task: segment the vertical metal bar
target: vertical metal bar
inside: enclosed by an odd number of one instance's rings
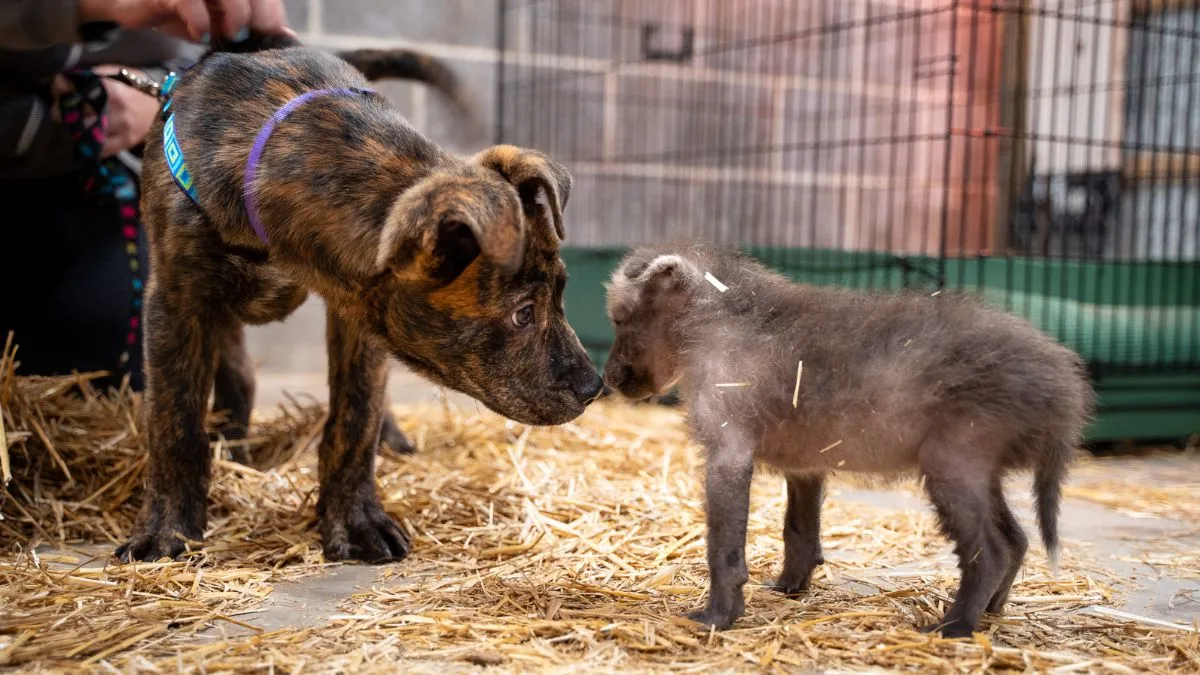
[[[780,187],[781,201],[780,221],[787,229],[783,264],[790,276],[796,275],[796,249],[804,244],[800,234],[801,224],[796,206],[800,186],[785,185]],[[802,145],[805,132],[803,121],[793,125],[787,115],[789,111],[789,102],[800,99],[805,93],[796,94],[790,83],[782,88],[783,101],[779,107],[780,114],[783,115],[781,137],[785,147],[790,149],[784,150],[779,165],[785,175],[793,172],[799,176],[797,160],[801,153],[794,148]],[[786,71],[788,75],[795,75],[800,63],[799,56],[805,37],[800,37],[798,43],[790,44],[786,59],[787,64]],[[803,25],[804,12],[802,3],[788,3],[792,18],[790,24],[794,32],[799,33]],[[800,109],[796,108],[795,114],[800,116]]]
[[[1067,86],[1066,119],[1068,128],[1065,151],[1067,168],[1066,173],[1069,178],[1071,174],[1088,176],[1087,171],[1081,171],[1074,161],[1077,147],[1076,130],[1074,129],[1076,106],[1078,94],[1079,70],[1078,49],[1072,49],[1069,64],[1069,78]],[[1058,335],[1060,340],[1067,340],[1068,317],[1067,300],[1071,298],[1069,284],[1071,267],[1069,245],[1071,233],[1063,229],[1060,244],[1060,253],[1058,261],[1059,271],[1059,291],[1061,295],[1060,308],[1058,312]],[[1077,14],[1072,23],[1072,36],[1077,45],[1084,25],[1077,10]],[[1051,303],[1047,302],[1045,306],[1050,307]]]
[[[1093,163],[1098,148],[1103,155],[1107,153],[1107,137],[1097,140],[1095,131],[1097,114],[1095,101],[1103,94],[1098,73],[1100,59],[1099,50],[1101,27],[1108,27],[1110,54],[1115,53],[1111,48],[1117,29],[1103,19],[1104,5],[1096,5],[1097,13],[1092,32],[1093,58],[1088,92],[1086,148],[1088,154],[1086,163],[1089,173],[1095,175]],[[1104,269],[1103,258],[1103,240],[1100,241],[1100,249],[1093,256],[1087,249],[1088,236],[1085,232],[1083,242],[1085,246],[1079,267],[1079,285],[1081,299],[1087,296],[1087,262],[1094,262],[1095,275],[1092,279],[1094,300],[1088,303],[1092,308],[1090,325],[1091,349],[1091,358],[1095,358],[1100,330],[1100,308],[1102,300],[1101,288]],[[1079,327],[1078,344],[1081,352],[1086,338],[1082,331],[1084,313],[1081,309],[1077,314],[1077,322]],[[1108,71],[1111,77],[1115,65],[1109,62]],[[1106,172],[1112,169],[1101,162],[1101,167]],[[1099,127],[1105,131],[1109,126],[1106,121]],[[1111,8],[1115,15],[1116,5]],[[1101,228],[1108,226],[1106,220]],[[1102,236],[1102,230],[1095,235]]]
[[[965,244],[966,240],[966,228],[971,202],[971,183],[973,178],[971,170],[971,162],[973,146],[982,136],[976,136],[975,101],[975,72],[977,65],[978,37],[980,16],[979,5],[975,4],[972,8],[968,41],[967,67],[964,80],[967,84],[966,89],[964,124],[966,133],[963,139],[961,193],[959,197],[959,215],[957,253],[958,272],[956,288],[961,290],[965,282],[966,261],[968,254]],[[983,126],[987,126],[986,113]],[[943,258],[948,254],[943,250]],[[957,71],[957,60],[954,65]]]
[[[923,44],[922,35],[923,20],[932,14],[921,10],[913,11],[913,57],[911,65],[913,85],[910,89],[910,96],[908,104],[909,118],[909,147],[908,156],[910,163],[916,154],[918,143],[929,143],[925,134],[918,135],[918,120],[922,112],[920,99],[916,82],[917,76],[916,70],[919,66],[919,52]],[[907,287],[909,280],[909,272],[908,263],[915,257],[913,253],[924,254],[925,237],[927,234],[928,218],[923,217],[921,251],[917,252],[908,250],[908,239],[913,228],[913,211],[915,199],[912,187],[914,171],[905,171],[903,184],[904,216],[903,221],[904,225],[900,235],[903,241],[898,248],[894,243],[891,250],[903,249],[900,287]]]
[[[860,265],[855,265],[855,284],[863,283],[867,288],[873,286],[875,267],[873,263],[874,250],[867,227],[869,220],[866,214],[866,182],[861,178],[868,174],[866,151],[869,144],[867,137],[867,127],[868,119],[871,115],[870,76],[870,57],[872,18],[872,5],[869,1],[866,6],[862,43],[862,75],[860,96],[858,137],[854,140],[858,147],[858,160],[856,170],[851,172],[858,177],[858,205],[856,211],[855,255],[866,261],[865,274],[862,280],[857,278],[862,272],[858,269]]]
[[[1200,307],[1188,306],[1183,299],[1187,292],[1185,268],[1185,249],[1188,222],[1187,213],[1187,203],[1200,206],[1196,197],[1200,189],[1191,160],[1195,141],[1193,134],[1196,128],[1196,93],[1200,86],[1196,80],[1200,41],[1200,10],[1192,9],[1192,32],[1187,38],[1190,49],[1190,57],[1187,61],[1189,70],[1185,79],[1188,90],[1188,114],[1186,138],[1184,145],[1184,176],[1180,181],[1181,204],[1179,228],[1180,232],[1180,245],[1177,258],[1175,306],[1172,311],[1176,318],[1174,332],[1174,351],[1180,367],[1192,369],[1199,363],[1194,357],[1200,357],[1200,350],[1189,348],[1188,333],[1192,334],[1191,340],[1194,346],[1200,339],[1200,335],[1195,334],[1194,324],[1200,311]],[[1193,212],[1192,219],[1197,224],[1193,255],[1200,254],[1200,213]],[[1189,262],[1193,268],[1200,269],[1200,259],[1194,258]],[[1191,289],[1194,298],[1195,289]]]
[[[1135,173],[1147,148],[1151,150],[1147,164],[1151,167],[1155,165],[1153,149],[1155,131],[1150,132],[1148,142],[1145,136],[1147,126],[1156,127],[1145,123],[1143,116],[1148,110],[1152,113],[1156,106],[1146,100],[1154,95],[1148,82],[1152,52],[1150,46],[1154,34],[1146,14],[1135,14],[1133,25],[1142,35],[1139,63],[1140,69],[1137,80],[1138,94],[1134,113],[1129,116],[1134,125],[1132,145]],[[1139,274],[1138,267],[1145,267],[1146,261],[1140,259],[1139,246],[1141,239],[1139,226],[1143,219],[1139,209],[1146,194],[1145,186],[1140,179],[1135,179],[1136,186],[1130,212],[1130,244],[1126,254],[1128,258],[1124,266],[1127,271],[1127,279],[1123,286],[1127,291],[1124,295],[1128,300],[1130,309],[1137,294],[1136,285]],[[1124,357],[1119,364],[1138,370],[1137,356],[1133,343],[1136,338],[1137,330],[1132,321],[1127,321],[1122,332],[1126,347]]]
[[[954,108],[956,74],[958,67],[957,44],[958,17],[960,0],[953,0],[950,6],[951,16],[950,37],[949,37],[951,56],[950,66],[947,78],[946,128],[944,136],[944,160],[942,184],[942,209],[938,249],[937,286],[939,290],[945,288],[947,245],[947,239],[949,224],[949,214],[951,171],[952,164]]]
[[[1030,85],[1030,14],[1028,10],[1028,0],[1019,0],[1013,15],[1004,18],[1004,34],[1006,45],[1013,44],[1012,58],[1003,59],[1009,71],[1006,78],[1013,86],[1006,86],[1006,91],[1012,91],[1009,117],[1001,120],[1010,129],[1009,142],[1008,165],[1000,170],[1007,171],[1007,194],[1001,197],[1001,206],[997,229],[1003,239],[995,238],[991,245],[1004,248],[1004,310],[1013,311],[1014,282],[1016,274],[1014,251],[1016,224],[1020,215],[1020,195],[1024,194],[1028,171],[1028,141],[1030,134],[1028,123],[1030,116],[1028,92]],[[1009,43],[1008,31],[1015,31],[1015,35]]]
[[[825,45],[825,34],[823,30],[814,31],[817,42],[819,71],[816,78],[819,88],[818,101],[812,147],[811,196],[809,200],[810,259],[815,265],[824,257],[818,254],[820,241],[818,209],[821,164],[824,115],[828,106],[825,96],[830,84],[825,81],[826,73],[825,65],[829,54]],[[820,3],[813,3],[814,11],[812,17],[814,23],[821,20]]]
[[[496,80],[494,135],[494,144],[504,143],[505,105],[506,86],[505,77],[505,59],[507,48],[507,34],[508,0],[498,0],[497,10],[496,45],[497,55],[495,76]]]
[[[1151,301],[1152,271],[1156,265],[1154,251],[1155,212],[1162,201],[1159,184],[1155,177],[1163,146],[1160,136],[1160,125],[1164,112],[1169,115],[1169,108],[1164,110],[1164,86],[1166,78],[1163,72],[1167,61],[1168,39],[1163,12],[1159,11],[1155,15],[1158,20],[1153,33],[1156,37],[1153,53],[1153,94],[1149,97],[1150,107],[1142,109],[1149,114],[1150,170],[1144,188],[1138,192],[1146,194],[1146,218],[1135,221],[1142,224],[1139,240],[1143,243],[1142,254],[1138,262],[1139,276],[1143,282],[1140,292],[1131,293],[1131,300],[1136,299],[1147,317],[1151,316]],[[1148,350],[1152,337],[1149,333],[1150,322],[1148,320],[1140,332],[1131,324],[1131,330],[1139,332],[1140,336],[1136,350],[1131,352],[1140,372],[1148,370],[1150,357]]]
[[[1044,89],[1040,87],[1043,79],[1045,58],[1047,15],[1042,14],[1030,18],[1037,35],[1034,47],[1034,57],[1028,62],[1038,69],[1035,76],[1031,75],[1029,85],[1025,90],[1025,106],[1032,106],[1030,113],[1030,139],[1034,141],[1030,175],[1026,181],[1031,197],[1034,193],[1034,185],[1038,179],[1037,166],[1041,161],[1042,171],[1046,170],[1047,157],[1038,157],[1038,149],[1044,150],[1051,135],[1043,132],[1044,122],[1040,106],[1034,104],[1038,97],[1044,95]],[[1032,305],[1033,274],[1034,262],[1039,255],[1034,249],[1038,233],[1034,231],[1029,244],[1029,250],[1025,251],[1023,288],[1024,300],[1022,313],[1027,319],[1033,320],[1034,309]],[[1035,228],[1037,223],[1034,219]]]
[[[1002,19],[1001,8],[993,5],[991,9],[991,34],[988,42],[987,77],[985,92],[988,101],[985,111],[985,123],[989,129],[984,138],[985,158],[992,161],[983,162],[984,178],[979,187],[981,193],[979,213],[980,230],[976,237],[977,247],[975,257],[978,261],[975,284],[976,291],[982,298],[986,289],[986,272],[995,255],[990,249],[992,241],[999,226],[996,204],[1004,198],[999,191],[999,166],[994,162],[1000,154],[1001,135],[991,133],[992,124],[1002,125],[999,114],[1003,107],[998,58],[1003,47]]]
[[[687,159],[687,154],[697,150],[699,139],[687,134],[687,130],[703,129],[706,122],[706,106],[688,105],[680,95],[681,85],[677,82],[674,86],[679,120],[681,127],[676,133],[675,149],[684,158],[677,160],[681,166],[680,177],[677,186],[682,221],[689,229],[688,234],[694,237],[698,235],[698,224],[702,219],[711,217],[711,213],[699,204],[708,192],[699,180],[699,175],[692,166],[702,160],[698,158]],[[715,42],[715,35],[709,25],[710,7],[705,0],[696,0],[693,4],[693,22],[697,43],[704,48]],[[702,56],[697,56],[687,65],[697,75],[703,68]],[[690,86],[698,88],[705,85],[695,84]]]
[[[901,218],[903,222],[909,222],[907,211],[911,207],[906,187],[903,192],[898,184],[899,166],[898,159],[902,148],[910,161],[912,156],[915,143],[912,139],[911,129],[907,139],[901,139],[899,126],[904,103],[899,100],[884,104],[889,106],[891,117],[890,137],[888,146],[889,152],[887,208],[883,217],[886,219],[885,247],[888,262],[884,272],[884,287],[890,291],[893,286],[893,256],[897,249],[895,238],[895,222],[901,209],[897,207],[897,198],[901,199],[905,213]],[[899,87],[904,78],[903,69],[905,50],[905,22],[897,15],[896,22],[896,46],[894,86]],[[911,101],[908,105],[910,127],[915,114]],[[912,46],[914,60],[917,48],[914,34],[914,42]],[[910,87],[910,100],[914,96],[915,87]],[[912,171],[905,171],[906,182]],[[913,12],[915,26],[917,21],[917,14]]]
[[[1047,193],[1051,193],[1055,172],[1058,168],[1055,162],[1061,141],[1058,131],[1058,122],[1060,110],[1059,96],[1062,91],[1059,82],[1063,49],[1063,34],[1066,21],[1064,9],[1065,0],[1059,0],[1055,25],[1055,37],[1051,60],[1052,74],[1049,89],[1051,99],[1048,128],[1048,136],[1052,138],[1048,150],[1050,171],[1046,171],[1046,183]],[[1048,330],[1051,323],[1050,305],[1054,296],[1052,292],[1053,267],[1063,264],[1061,260],[1055,261],[1053,255],[1053,242],[1048,239],[1042,269],[1042,281],[1039,295],[1041,300],[1041,315],[1037,325],[1044,330]],[[1058,235],[1065,238],[1065,232],[1059,228]],[[1065,177],[1066,171],[1062,171],[1060,180]]]
[[[1148,267],[1148,276],[1157,278],[1157,284],[1147,283],[1148,304],[1147,313],[1153,320],[1148,323],[1146,341],[1157,346],[1157,359],[1148,343],[1147,350],[1148,365],[1160,369],[1170,364],[1166,352],[1167,319],[1168,315],[1166,304],[1169,300],[1166,285],[1171,264],[1170,247],[1171,232],[1174,228],[1171,190],[1183,191],[1183,183],[1176,183],[1176,174],[1173,157],[1178,156],[1186,161],[1186,148],[1179,147],[1177,128],[1179,119],[1175,113],[1176,96],[1182,84],[1189,80],[1182,76],[1183,66],[1181,59],[1184,43],[1181,12],[1179,31],[1171,35],[1170,42],[1164,37],[1164,63],[1160,71],[1166,76],[1166,62],[1170,56],[1166,48],[1169,43],[1174,52],[1174,67],[1169,85],[1170,102],[1165,106],[1169,121],[1165,141],[1167,157],[1167,164],[1161,184],[1162,198],[1162,253],[1152,267]],[[1153,326],[1158,326],[1157,335],[1154,334]],[[1188,118],[1183,117],[1185,125]]]
[[[830,207],[835,213],[831,224],[837,228],[836,245],[832,240],[826,251],[826,265],[831,282],[837,283],[841,281],[840,276],[841,257],[837,254],[844,248],[842,240],[847,226],[845,208],[845,179],[847,172],[845,170],[848,140],[848,116],[850,104],[848,95],[841,91],[840,80],[837,64],[841,62],[843,55],[841,44],[843,35],[846,29],[835,24],[823,26],[823,31],[830,33],[830,85],[836,91],[835,98],[839,103],[831,110],[830,129],[832,137],[828,157],[828,166],[830,177],[836,185],[830,192]]]

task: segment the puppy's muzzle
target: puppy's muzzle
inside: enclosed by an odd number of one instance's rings
[[[595,401],[603,391],[604,381],[599,374],[592,368],[582,368],[567,379],[569,380],[563,384],[573,393],[576,399],[581,405],[586,406]]]

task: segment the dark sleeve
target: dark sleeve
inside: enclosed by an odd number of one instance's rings
[[[4,96],[0,101],[0,179],[21,178],[34,178],[61,175],[75,167],[74,144],[65,130],[51,118],[49,98],[35,93],[17,96]]]
[[[92,23],[80,25],[78,13],[78,0],[0,0],[0,48],[12,50],[28,50],[39,49],[59,44],[70,44],[80,42],[102,42],[110,39],[117,28],[116,24],[106,23]]]

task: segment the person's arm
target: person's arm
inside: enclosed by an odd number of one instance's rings
[[[282,0],[137,0],[0,0],[0,49],[19,50],[37,49],[53,45],[107,40],[118,26],[129,29],[156,28],[177,36],[197,40],[205,39],[211,30],[233,37],[249,28],[268,34],[281,33],[295,36],[286,24],[286,16]]]
[[[101,0],[0,0],[0,48],[8,50],[32,50],[63,44],[102,42],[109,40],[118,26],[108,15]]]

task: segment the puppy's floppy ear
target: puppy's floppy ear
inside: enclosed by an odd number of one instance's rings
[[[408,189],[395,201],[382,230],[375,263],[377,274],[391,266],[415,268],[419,273],[441,283],[450,283],[480,255],[508,275],[520,270],[524,249],[524,228],[519,197],[512,186],[478,176],[435,173]]]
[[[496,171],[509,183],[517,188],[525,204],[533,205],[539,189],[544,193],[549,207],[551,223],[559,240],[566,238],[562,217],[572,188],[572,178],[567,170],[541,153],[509,145],[498,145],[481,151],[470,160],[480,166]]]

